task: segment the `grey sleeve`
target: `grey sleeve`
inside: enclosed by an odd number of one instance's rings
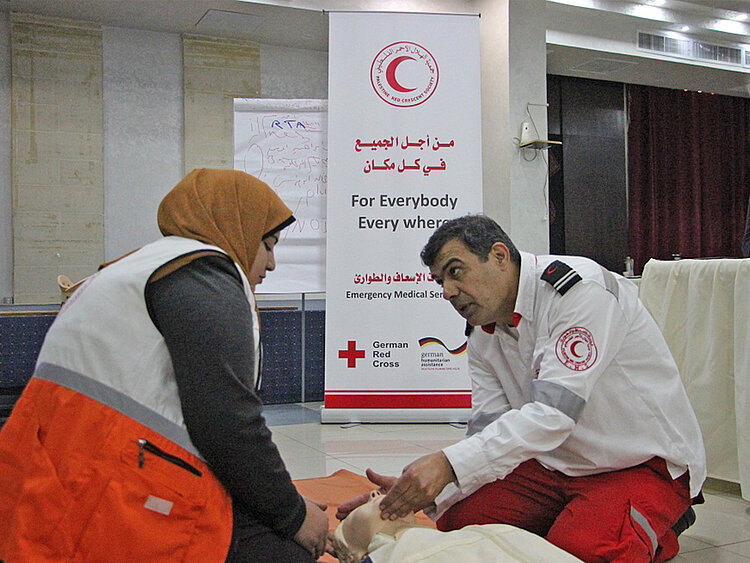
[[[747,209],[745,230],[743,239],[742,244],[742,255],[746,258],[750,257],[750,199],[749,197]]]
[[[293,536],[303,523],[306,512],[304,501],[294,486],[262,416],[262,403],[253,390],[254,349],[252,331],[253,318],[237,271],[232,261],[216,256],[199,258],[146,287],[146,300],[152,320],[165,339],[174,367],[185,422],[191,439],[216,476],[228,491],[234,504],[249,516],[287,537]]]

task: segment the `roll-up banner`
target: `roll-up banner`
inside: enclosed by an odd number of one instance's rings
[[[437,422],[466,421],[471,405],[463,321],[448,303],[420,259],[420,251],[434,230],[447,219],[482,210],[479,42],[478,15],[338,12],[330,13],[327,236],[325,401],[322,422]]]

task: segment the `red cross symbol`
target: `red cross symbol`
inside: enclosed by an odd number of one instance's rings
[[[338,355],[339,359],[347,359],[347,368],[356,368],[356,359],[365,357],[365,350],[358,350],[356,347],[356,341],[352,340],[349,340],[347,349],[343,350],[339,350]]]

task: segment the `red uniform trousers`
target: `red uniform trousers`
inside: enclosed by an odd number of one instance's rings
[[[549,470],[533,459],[523,463],[505,478],[486,485],[467,498],[452,506],[437,522],[438,529],[446,531],[458,529],[470,524],[500,523],[513,525],[540,535],[559,547],[588,563],[600,562],[605,563],[667,561],[679,552],[677,537],[672,527],[692,504],[689,492],[689,477],[686,473],[673,481],[662,458],[653,458],[646,463],[627,469],[580,477],[569,477],[557,471]]]

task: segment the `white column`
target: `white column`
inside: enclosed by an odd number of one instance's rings
[[[183,164],[182,145],[182,47],[179,35],[110,27],[103,29],[104,153],[105,219],[105,260],[114,259],[159,237],[156,217],[158,205],[162,198],[182,177]]]
[[[0,11],[0,139],[4,140],[0,144],[0,304],[8,304],[12,298],[13,262],[12,199],[11,176],[11,134],[10,125],[11,103],[10,31],[8,13]]]
[[[546,104],[546,43],[544,17],[545,0],[478,0],[476,4],[481,16],[480,30],[482,85],[482,135],[484,212],[501,224],[519,247],[530,252],[543,253],[548,251],[549,245],[547,210],[546,166],[541,154],[531,162],[525,161],[513,138],[519,136],[521,123],[530,119],[526,112],[527,103]],[[546,107],[530,106],[540,137],[546,136]],[[526,157],[531,159],[535,155],[526,150]]]

